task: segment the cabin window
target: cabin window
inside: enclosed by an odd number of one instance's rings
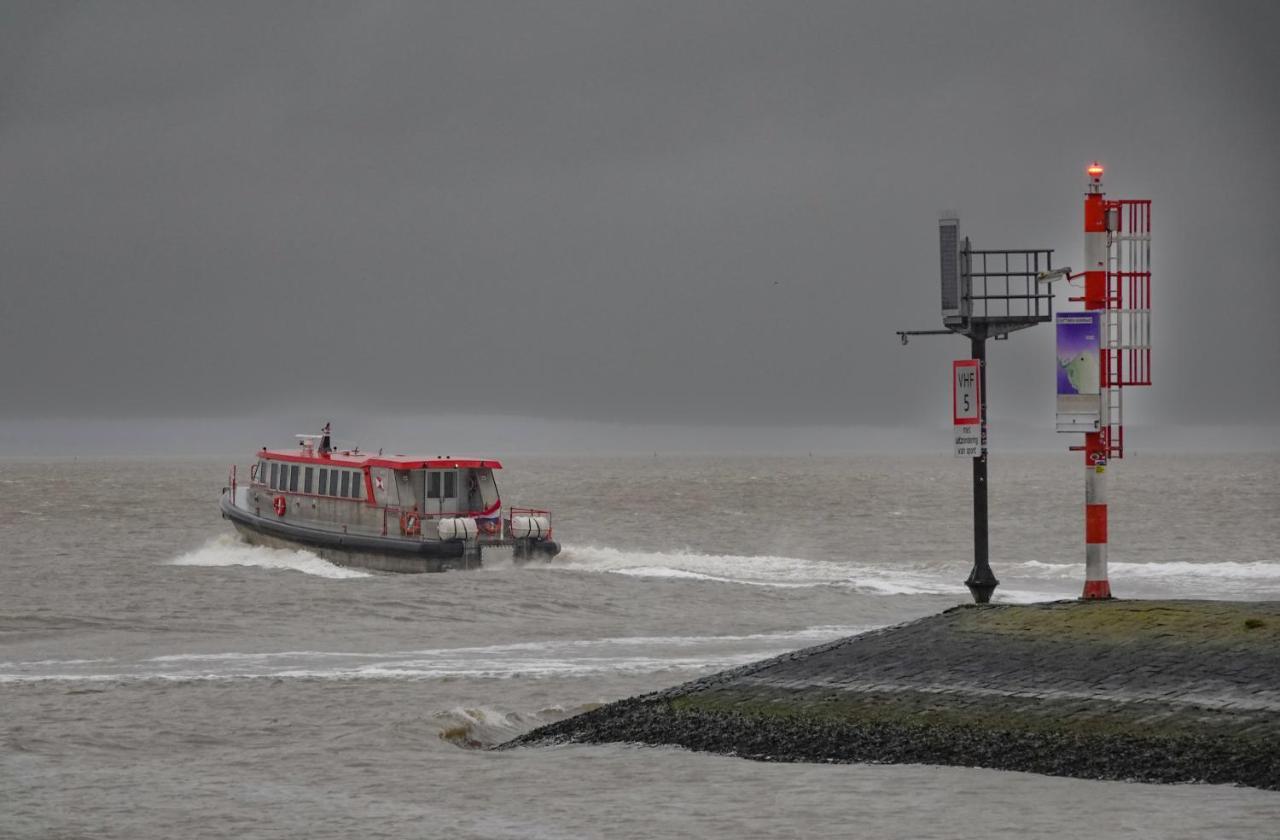
[[[312,493],[313,477],[313,467],[306,467],[304,473],[304,492],[308,493]]]
[[[279,466],[276,462],[272,462],[270,468],[270,480],[269,485],[272,490],[277,489],[278,485],[278,470]]]
[[[289,490],[296,493],[298,486],[299,470],[299,466],[295,464],[290,466],[289,470],[290,474],[289,481]]]
[[[354,499],[363,499],[363,473],[358,471],[352,474],[351,491],[351,497]]]
[[[317,492],[321,495],[326,495],[328,492],[328,476],[329,470],[326,468],[320,468],[319,471]]]
[[[341,473],[341,491],[339,495],[345,496],[348,495],[350,474],[349,471],[343,470]]]
[[[265,459],[260,461],[256,475],[257,482],[261,484],[266,484],[268,476],[267,469],[267,462]]]
[[[437,499],[441,497],[441,472],[429,471],[427,481],[428,481],[427,498],[432,499]]]
[[[444,485],[443,498],[448,499],[456,498],[456,480],[457,476],[456,472],[451,471],[443,473],[444,479]]]

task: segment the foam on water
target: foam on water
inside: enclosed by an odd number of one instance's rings
[[[627,551],[603,546],[567,546],[558,568],[637,577],[779,588],[840,587],[871,595],[965,595],[960,575],[951,570],[867,565],[776,556],[748,556],[709,554],[692,551]],[[1255,595],[1270,598],[1280,591],[1280,562],[1144,562],[1111,561],[1109,567],[1113,580],[1132,580],[1140,589],[1190,597]],[[1083,576],[1083,563],[1054,563],[1034,560],[1017,563],[1000,563],[997,574],[1010,580],[995,593],[996,602],[1029,603],[1078,597],[1075,585]]]
[[[495,745],[539,726],[590,709],[588,704],[569,711],[562,706],[551,707],[531,713],[504,711],[490,707],[455,707],[447,711],[432,714],[432,720],[438,728],[438,734],[441,739],[463,748],[478,748]]]
[[[47,659],[17,662],[0,662],[0,669],[7,669],[31,667],[57,665],[78,665],[102,663],[115,661],[114,658],[104,658],[100,659]]]
[[[1108,569],[1113,591],[1120,597],[1158,596],[1162,597],[1271,599],[1280,596],[1280,563],[1228,561],[1209,562],[1176,561],[1154,562],[1110,561]],[[1021,579],[1033,578],[1038,582],[1079,581],[1082,576],[1083,563],[1051,563],[1038,561],[1010,565],[1009,571]]]
[[[674,671],[712,671],[744,664],[786,652],[781,649],[758,649],[743,653],[710,654],[701,656],[629,656],[558,658],[538,657],[471,659],[464,662],[445,659],[389,660],[362,664],[323,665],[319,663],[300,663],[295,668],[280,664],[265,666],[244,662],[197,669],[172,669],[156,670],[119,668],[110,672],[34,672],[0,673],[0,683],[81,682],[137,682],[142,681],[197,682],[267,679],[351,680],[538,679],[557,677],[586,677],[605,674],[628,675]]]
[[[956,582],[928,572],[897,568],[880,568],[862,565],[776,556],[715,555],[691,551],[660,552],[630,551],[598,546],[567,546],[557,568],[609,573],[635,577],[678,579],[781,588],[803,588],[823,586],[840,586],[871,594],[954,594],[959,586]]]
[[[999,604],[1027,604],[1048,602],[1074,598],[1078,593],[1068,592],[1065,588],[1060,591],[1052,591],[1017,589],[1012,589],[1002,584],[992,595],[992,602]]]
[[[1203,562],[1181,561],[1144,563],[1136,562],[1110,561],[1108,567],[1113,574],[1131,577],[1160,579],[1179,578],[1196,578],[1234,580],[1269,581],[1280,585],[1280,563],[1223,561],[1219,562]],[[1019,565],[1035,572],[1040,576],[1057,577],[1079,577],[1082,563],[1050,563],[1038,561],[1028,561]]]
[[[305,550],[285,550],[249,545],[233,535],[224,534],[207,541],[204,545],[171,561],[171,565],[216,567],[235,566],[257,567],[267,569],[296,571],[315,576],[333,579],[365,578],[370,576],[368,572],[337,566]]]
[[[863,632],[873,626],[836,626],[826,625],[774,632],[715,636],[648,636],[518,642],[495,645],[396,651],[300,651],[185,653],[161,655],[132,661],[114,661],[109,671],[87,667],[95,662],[74,659],[0,663],[0,683],[64,681],[73,682],[198,681],[258,679],[397,680],[537,678],[714,670],[744,664],[802,647]]]

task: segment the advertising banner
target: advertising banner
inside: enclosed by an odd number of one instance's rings
[[[1056,317],[1057,354],[1056,373],[1057,414],[1056,425],[1058,432],[1095,432],[1100,428],[1101,414],[1101,362],[1100,355],[1103,313],[1099,311],[1077,313],[1059,313]]]

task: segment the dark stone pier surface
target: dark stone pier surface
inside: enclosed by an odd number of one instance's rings
[[[1030,605],[965,605],[928,618],[859,635],[716,674],[660,692],[616,702],[530,732],[503,747],[574,742],[625,742],[672,745],[769,761],[919,763],[981,767],[1110,780],[1232,783],[1280,791],[1280,602],[1150,601],[1064,602]]]

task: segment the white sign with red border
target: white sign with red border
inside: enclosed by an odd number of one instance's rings
[[[978,457],[981,451],[981,406],[979,361],[975,359],[953,360],[953,423],[956,457]]]

